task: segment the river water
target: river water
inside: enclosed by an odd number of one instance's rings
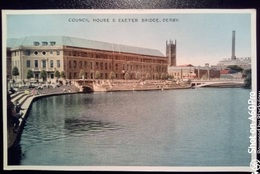
[[[75,94],[49,97],[38,100],[33,103],[16,152],[16,157],[10,157],[11,164],[28,165],[67,166],[79,165],[86,166],[248,166],[250,162],[250,156],[248,152],[250,123],[247,111],[249,95],[249,90],[237,88],[203,88],[199,89],[169,90],[159,91],[94,93],[86,94]]]

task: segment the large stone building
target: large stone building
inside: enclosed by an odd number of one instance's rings
[[[64,72],[67,79],[79,79],[83,72],[86,74],[84,78],[89,79],[101,78],[99,79],[109,79],[112,71],[116,79],[159,79],[163,74],[167,74],[168,58],[163,55],[160,51],[153,49],[143,48],[123,45],[96,41],[63,36],[58,36],[46,37],[40,36],[38,37],[26,37],[18,39],[8,39],[7,44],[7,51],[11,56],[11,69],[15,66],[18,67],[19,72],[19,76],[16,77],[17,80],[21,80],[26,79],[28,70],[32,70],[34,78],[40,79],[40,73],[43,69],[47,74],[47,79],[55,79],[55,71]]]

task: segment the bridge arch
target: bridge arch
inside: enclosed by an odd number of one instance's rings
[[[87,93],[94,92],[93,87],[91,87],[87,85],[83,86],[82,87],[82,91],[83,93]]]

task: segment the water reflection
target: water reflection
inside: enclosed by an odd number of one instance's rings
[[[21,140],[20,145],[14,152],[12,164],[29,165],[77,165],[88,166],[107,165],[124,166],[129,165],[136,166],[140,165],[145,166],[247,166],[250,162],[250,154],[247,153],[250,122],[247,118],[247,102],[250,91],[239,89],[216,89],[163,91],[135,92],[83,94],[49,97],[33,103]]]
[[[120,129],[119,125],[117,125],[107,122],[97,121],[93,120],[75,119],[65,119],[65,123],[64,128],[69,131],[71,131],[68,133],[77,133],[83,131],[97,132],[109,130],[115,130]]]
[[[21,163],[22,157],[23,159],[24,154],[22,154],[22,151],[21,146],[18,142],[17,144],[15,144],[12,148],[8,149],[8,165],[20,165]]]

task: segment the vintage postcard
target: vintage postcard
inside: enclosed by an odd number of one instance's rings
[[[41,170],[132,171],[231,171],[254,172],[260,167],[256,156],[259,151],[257,147],[257,105],[259,94],[256,89],[256,10],[246,10],[18,10],[2,10],[3,41],[2,56],[3,91],[4,164],[4,170],[22,170],[26,169]]]

